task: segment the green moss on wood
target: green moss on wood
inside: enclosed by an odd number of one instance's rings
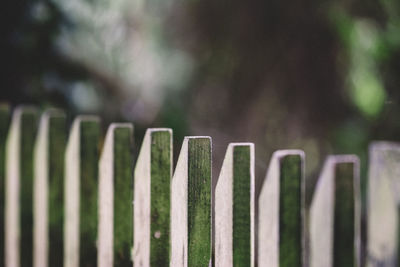
[[[114,131],[114,213],[114,266],[123,267],[132,266],[131,251],[133,244],[133,162],[133,133],[131,127],[117,127]]]
[[[38,115],[36,111],[32,109],[27,109],[22,111],[21,119],[20,152],[20,213],[21,211],[20,218],[20,259],[21,267],[30,266],[32,265],[33,246],[33,171],[33,162],[34,146],[38,124]]]
[[[354,182],[354,163],[340,163],[336,165],[335,174],[335,193],[334,226],[334,239],[333,243],[334,249],[333,262],[333,266],[338,267],[350,267],[355,266],[355,256],[354,241],[355,231],[354,227],[355,223],[354,188],[353,184]]]
[[[251,266],[251,207],[250,205],[251,195],[250,191],[251,187],[251,161],[250,146],[235,146],[233,149],[233,266]]]
[[[62,113],[58,113],[55,115],[50,115],[49,122],[49,144],[48,149],[49,171],[49,196],[48,200],[49,210],[49,266],[63,266],[63,226],[64,204],[64,160],[67,136],[66,133],[66,118]]]
[[[99,122],[95,120],[81,121],[80,130],[80,196],[80,267],[95,267],[97,259],[96,248],[98,214],[97,212],[98,168],[100,131]]]
[[[302,198],[301,182],[302,180],[302,162],[300,155],[288,155],[281,159],[280,166],[280,186],[279,199],[280,203],[279,210],[279,216],[280,220],[279,229],[279,266],[284,267],[302,266],[302,218],[301,214]]]
[[[10,109],[8,105],[2,104],[4,105],[0,105],[0,266],[4,266],[4,214],[5,192],[5,151],[7,135],[9,127],[10,117]]]
[[[188,266],[208,266],[211,258],[211,140],[208,138],[191,138],[188,142]]]
[[[169,262],[170,234],[170,185],[172,168],[171,147],[171,131],[155,131],[151,133],[151,205],[151,216],[150,249],[150,262],[151,266],[168,266]]]

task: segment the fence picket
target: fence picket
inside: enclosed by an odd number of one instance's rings
[[[61,110],[50,109],[43,113],[40,120],[39,128],[35,144],[34,156],[34,245],[33,266],[37,267],[58,266],[62,267],[63,260],[63,243],[62,239],[63,217],[64,206],[63,201],[64,163],[64,156],[66,141],[66,116]]]
[[[98,199],[99,207],[98,244],[98,267],[125,266],[132,266],[131,255],[133,232],[133,157],[132,149],[133,147],[133,126],[129,123],[114,123],[109,126],[99,164],[99,195]]]
[[[67,144],[65,160],[65,203],[64,234],[64,267],[77,267],[79,266],[92,267],[96,266],[97,258],[96,249],[97,227],[97,216],[98,164],[99,150],[100,128],[99,119],[95,116],[78,116],[74,121],[72,126]]]
[[[373,142],[369,148],[369,172],[368,195],[368,256],[367,258],[368,266],[398,266],[399,262],[400,237],[399,236],[400,231],[399,227],[400,223],[399,201],[400,179],[400,144],[387,142]]]
[[[211,137],[186,137],[183,142],[178,161],[172,180],[171,191],[171,267],[188,266],[208,266],[211,262]]]
[[[310,210],[310,259],[311,267],[348,266],[359,266],[360,260],[360,201],[359,162],[357,157],[352,155],[343,155],[339,156],[329,156],[325,162],[316,187]]]
[[[231,143],[228,147],[215,190],[215,266],[254,266],[254,196],[255,192],[254,183],[254,145],[251,143]]]
[[[6,141],[10,118],[10,106],[7,104],[0,104],[0,267],[4,266],[4,222],[5,218],[4,214],[5,198],[5,165],[6,157],[5,155],[6,151],[5,146],[6,148]]]
[[[304,179],[304,152],[299,150],[281,150],[274,153],[270,162],[269,168],[259,197],[258,245],[258,266],[302,266],[304,258],[304,236],[303,232],[304,214],[304,192],[305,188]]]
[[[29,266],[32,264],[33,245],[32,227],[33,217],[32,205],[33,192],[33,153],[34,141],[37,129],[37,112],[34,107],[20,106],[15,109],[13,113],[6,146],[6,184],[5,221],[5,256],[6,266],[10,267]]]
[[[166,266],[169,264],[170,242],[170,182],[172,174],[172,129],[153,128],[155,129],[147,129],[142,145],[135,168],[134,218],[135,222],[134,243],[134,266]]]

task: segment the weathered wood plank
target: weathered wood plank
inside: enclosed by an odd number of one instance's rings
[[[176,267],[181,266],[209,266],[211,263],[211,137],[185,137],[178,160],[177,166],[172,179],[171,194],[171,261],[170,266]]]
[[[33,212],[32,208],[33,196],[33,152],[34,144],[37,128],[37,121],[38,115],[35,108],[24,106],[20,106],[15,109],[12,116],[12,120],[7,140],[6,149],[6,178],[5,229],[5,256],[6,266],[11,267],[28,266],[32,266],[33,236]]]
[[[131,251],[133,243],[133,137],[133,125],[129,123],[114,123],[109,126],[99,164],[99,199],[98,197],[99,209],[98,254],[98,267],[125,266],[132,266],[131,255]]]
[[[360,192],[359,169],[359,161],[357,157],[353,155],[341,155],[339,156],[329,156],[326,160],[317,184],[311,206],[310,213],[310,263],[312,267],[323,267],[336,266],[340,267],[353,266],[359,266],[360,260]]]
[[[100,129],[99,120],[96,116],[78,116],[74,121],[71,130],[67,145],[65,161],[65,203],[64,234],[64,267],[71,267],[83,266],[88,267],[96,266],[97,258],[96,249],[97,227],[97,210],[98,168]]]
[[[4,222],[5,218],[4,214],[5,194],[5,151],[7,135],[9,127],[10,115],[10,106],[7,104],[0,104],[0,266],[4,266]]]
[[[61,110],[51,109],[43,113],[40,120],[39,129],[35,144],[34,153],[34,248],[33,265],[37,267],[58,266],[62,267],[63,261],[63,231],[63,212],[64,208],[63,199],[64,165],[64,156],[66,141],[66,116]]]
[[[258,266],[302,266],[304,258],[304,236],[303,232],[304,222],[304,192],[305,188],[304,177],[304,152],[299,150],[280,150],[273,154],[266,177],[262,187],[259,199],[258,244]]]
[[[254,196],[255,192],[254,163],[254,144],[250,143],[231,143],[228,147],[215,191],[215,266],[254,266]]]
[[[398,266],[399,262],[400,222],[399,202],[400,178],[400,144],[388,142],[373,142],[369,148],[369,170],[368,193],[368,239],[367,266]]]
[[[147,129],[142,145],[136,165],[135,170],[134,216],[135,220],[134,241],[134,262],[135,266],[166,266],[169,264],[170,242],[170,182],[172,174],[172,129]]]

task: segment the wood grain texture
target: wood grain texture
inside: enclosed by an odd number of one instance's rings
[[[349,266],[359,266],[360,262],[360,195],[359,172],[359,161],[357,157],[353,155],[342,155],[338,156],[329,156],[326,160],[317,184],[311,206],[310,215],[310,262],[312,267]]]
[[[97,227],[97,204],[99,144],[100,134],[99,119],[94,116],[78,116],[73,123],[68,141],[66,150],[65,167],[65,209],[66,207],[64,222],[64,266],[69,267],[89,267],[96,266],[97,258],[96,249]]]
[[[171,261],[170,266],[209,266],[211,263],[211,137],[186,137],[183,143],[174,175],[172,180],[171,193]]]
[[[215,259],[215,266],[254,266],[254,165],[254,145],[251,143],[231,143],[228,147],[216,187],[215,194]]]
[[[64,161],[64,155],[66,143],[66,118],[64,113],[59,110],[51,109],[44,112],[40,120],[39,129],[35,144],[34,171],[34,256],[33,265],[37,267],[58,266],[62,266],[63,262],[63,231],[63,216],[64,206],[63,201]]]
[[[98,247],[98,267],[125,266],[132,266],[131,255],[131,251],[133,243],[133,164],[133,128],[132,124],[126,123],[114,123],[109,126],[99,164],[99,196],[98,200],[99,206]]]
[[[134,266],[168,266],[169,262],[170,246],[170,182],[172,175],[172,130],[163,128],[147,129],[141,148],[135,170],[135,205]]]
[[[263,184],[259,198],[258,244],[258,266],[302,266],[304,258],[304,192],[305,188],[304,179],[304,152],[299,150],[280,150],[273,154],[265,180]]]
[[[398,266],[399,262],[399,253],[400,245],[399,230],[400,220],[399,216],[400,164],[400,144],[389,142],[375,142],[370,145],[369,150],[368,204],[368,231],[367,266]]]
[[[5,227],[5,237],[6,241],[5,248],[5,254],[6,266],[15,267],[32,265],[33,244],[33,209],[32,205],[33,201],[33,152],[34,144],[37,128],[37,121],[38,117],[37,110],[31,107],[21,106],[15,109],[12,116],[12,120],[7,140],[6,149],[6,203],[5,212],[6,216]]]
[[[5,151],[7,135],[10,119],[10,106],[7,104],[0,104],[0,267],[4,266],[4,222],[5,218],[4,214],[5,196],[5,156],[6,152]]]

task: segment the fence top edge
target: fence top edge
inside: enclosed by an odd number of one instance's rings
[[[184,142],[185,140],[198,139],[209,139],[211,141],[212,138],[209,136],[185,136],[184,138]]]
[[[254,143],[250,142],[231,142],[233,143],[229,143],[228,146],[229,147],[234,147],[245,146],[254,147]]]
[[[172,129],[170,128],[165,128],[159,127],[161,128],[148,128],[146,131],[146,133],[161,132],[168,132],[172,134]]]
[[[277,150],[273,153],[272,158],[275,158],[280,159],[287,156],[296,155],[300,156],[303,161],[305,158],[305,153],[303,150],[297,149],[284,149],[282,150]]]
[[[109,125],[108,130],[113,130],[119,128],[126,128],[133,129],[133,123],[125,122],[114,122]]]
[[[351,154],[344,154],[342,155],[328,155],[325,161],[327,163],[335,164],[346,163],[350,163],[359,164],[359,158],[357,155]]]
[[[389,150],[400,151],[400,144],[399,142],[389,141],[374,141],[369,144],[369,150],[370,152],[374,151],[385,150]]]

